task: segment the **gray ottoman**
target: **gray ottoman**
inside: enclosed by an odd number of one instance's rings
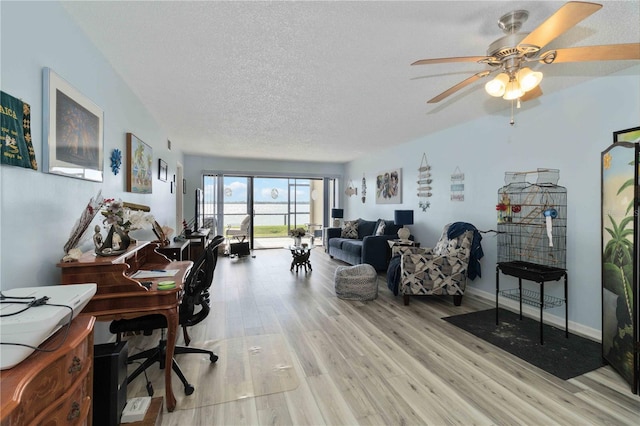
[[[374,267],[368,264],[361,264],[353,266],[340,266],[336,269],[334,278],[336,295],[341,299],[365,301],[377,298],[378,291],[377,280],[377,273]]]

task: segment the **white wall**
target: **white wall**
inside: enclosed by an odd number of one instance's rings
[[[175,200],[170,192],[169,183],[157,181],[157,161],[160,157],[168,163],[170,177],[175,171],[175,163],[180,160],[179,141],[173,140],[172,152],[167,149],[167,135],[149,114],[142,104],[57,2],[13,2],[1,1],[0,5],[1,33],[1,89],[31,105],[31,127],[35,151],[40,170],[36,171],[4,165],[0,166],[0,289],[59,284],[60,271],[55,265],[64,255],[63,248],[73,226],[91,197],[101,189],[103,196],[148,205],[160,224],[175,224]],[[49,67],[104,110],[104,183],[97,183],[44,173],[42,169],[43,120],[42,89],[42,67]],[[126,132],[132,132],[152,147],[154,152],[154,170],[153,195],[136,195],[125,192],[125,165],[117,176],[111,172],[109,156],[115,147],[126,153]],[[132,235],[140,239],[151,239],[154,235],[149,231],[134,231]]]
[[[410,226],[413,236],[424,246],[433,246],[439,237],[444,225],[456,221],[470,222],[481,230],[496,229],[497,190],[504,184],[504,171],[527,171],[539,168],[555,168],[560,170],[560,185],[566,187],[568,202],[567,265],[569,280],[569,320],[592,330],[601,329],[600,228],[600,154],[612,142],[612,132],[640,125],[640,65],[622,72],[552,94],[543,96],[516,114],[514,127],[509,125],[508,110],[501,115],[490,116],[403,144],[347,164],[344,180],[353,179],[358,185],[364,172],[367,178],[368,196],[364,205],[357,196],[346,199],[345,218],[393,218],[394,209],[413,209],[415,225]],[[403,205],[375,205],[375,176],[377,172],[396,167],[403,168]],[[470,288],[486,292],[490,296],[495,295],[496,234],[485,234],[481,243],[486,257],[482,259],[482,277],[470,282]],[[417,170],[423,153],[427,155],[433,177],[431,207],[425,212],[418,208],[416,189]],[[465,175],[465,202],[450,202],[450,177],[458,166]],[[560,296],[562,285],[547,284],[544,291]],[[517,286],[517,281],[501,275],[501,285]],[[546,312],[564,319],[564,307]]]

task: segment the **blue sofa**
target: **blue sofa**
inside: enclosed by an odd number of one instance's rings
[[[377,228],[378,221],[369,221],[358,218],[358,239],[341,238],[342,228],[327,228],[327,238],[328,252],[330,257],[338,259],[352,265],[362,264],[366,263],[371,265],[378,271],[386,271],[391,255],[391,250],[387,241],[397,239],[397,232],[400,227],[394,224],[394,222],[389,220],[384,220],[385,226],[383,235],[374,235]]]

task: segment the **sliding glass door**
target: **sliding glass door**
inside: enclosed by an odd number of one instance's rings
[[[334,198],[329,189],[334,187],[332,179],[325,179],[290,177],[241,176],[224,175],[206,175],[204,179],[205,187],[216,188],[215,195],[213,191],[205,191],[205,205],[210,204],[217,213],[217,232],[223,236],[228,228],[238,228],[246,214],[251,217],[250,242],[252,248],[280,248],[290,243],[289,230],[296,228],[304,228],[309,236],[313,235],[315,244],[322,244],[322,229],[328,221],[327,201]]]

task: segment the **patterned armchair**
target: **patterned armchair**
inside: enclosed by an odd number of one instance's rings
[[[474,235],[474,231],[470,230],[465,231],[455,238],[449,239],[447,235],[450,224],[445,226],[441,238],[433,249],[429,248],[402,247],[398,249],[401,254],[401,271],[399,293],[403,295],[405,305],[409,305],[409,297],[415,295],[453,295],[455,306],[460,306],[466,286],[469,262]]]

